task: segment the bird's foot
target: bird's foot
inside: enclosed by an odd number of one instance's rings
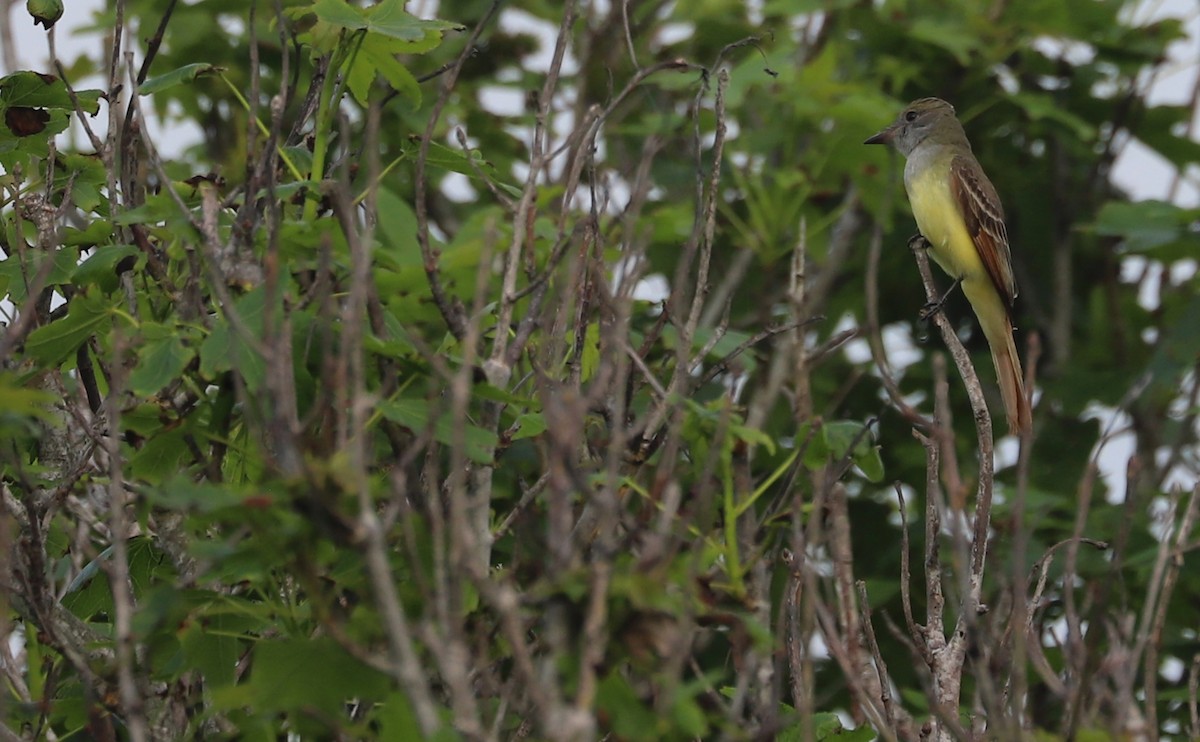
[[[957,289],[960,284],[962,279],[955,280],[948,290],[936,301],[930,301],[925,304],[920,311],[918,317],[922,330],[919,336],[920,342],[925,342],[928,338],[928,326],[933,317],[943,310],[945,304],[953,292]]]

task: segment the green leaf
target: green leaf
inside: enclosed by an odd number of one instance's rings
[[[421,94],[419,83],[407,68],[397,59],[397,55],[404,52],[405,43],[376,36],[370,36],[364,40],[354,67],[368,67],[370,72],[367,84],[373,83],[376,72],[385,79],[391,88],[402,95],[415,109],[421,105]],[[365,104],[368,99],[361,87],[355,96],[359,102]],[[352,94],[354,92],[354,71],[351,75]]]
[[[141,205],[118,214],[112,218],[114,224],[125,226],[133,224],[157,224],[171,220],[185,221],[187,217],[186,213],[181,212],[179,206],[169,193],[161,192],[149,195]],[[186,200],[188,194],[184,194]]]
[[[390,688],[390,681],[386,676],[349,655],[330,638],[312,638],[260,641],[253,651],[253,669],[248,685],[259,711],[273,710],[282,711],[305,709],[315,709],[331,716],[341,714],[343,705],[350,699],[368,703],[384,696]]]
[[[747,443],[764,447],[768,454],[774,454],[775,450],[775,442],[770,435],[765,432],[755,428],[734,423],[730,425],[730,432],[739,439]]]
[[[703,710],[694,697],[686,695],[678,691],[675,698],[671,705],[670,712],[675,727],[683,736],[693,739],[701,739],[708,730],[705,715]]]
[[[423,41],[428,33],[462,29],[462,25],[440,20],[422,20],[405,11],[403,0],[384,0],[369,8],[362,9],[351,6],[343,0],[319,0],[311,6],[318,19],[349,30],[362,30],[405,41],[416,42]]]
[[[4,125],[0,127],[0,168],[9,172],[36,166],[36,162],[46,159],[49,155],[49,143],[54,136],[66,130],[70,119],[66,111],[38,109],[23,107],[8,107],[4,112]],[[31,123],[33,128],[24,128]]]
[[[1069,128],[1075,137],[1082,141],[1087,142],[1093,141],[1096,137],[1096,129],[1085,120],[1070,112],[1057,100],[1046,94],[1020,93],[1015,93],[1009,96],[1012,101],[1024,110],[1029,117],[1034,120],[1044,119],[1056,122]]]
[[[391,739],[395,740],[412,739],[421,739],[423,735],[415,714],[407,697],[402,692],[394,692],[381,704],[376,712],[376,717],[380,720],[381,730],[380,739]]]
[[[882,464],[869,432],[863,424],[851,421],[826,422],[822,427],[822,432],[831,457],[835,462],[849,455],[854,464],[859,466],[871,481],[880,481],[883,475]]]
[[[215,688],[232,685],[236,679],[237,662],[243,654],[244,642],[228,634],[232,627],[226,628],[227,624],[234,623],[228,615],[204,616],[204,622],[189,623],[179,640],[185,667],[194,668],[202,674],[208,687]]]
[[[99,248],[90,256],[76,266],[71,276],[71,282],[79,286],[98,285],[103,291],[108,292],[116,288],[118,281],[117,266],[128,259],[133,259],[141,263],[142,253],[137,247],[130,245],[108,245]]]
[[[1157,344],[1154,352],[1146,366],[1145,377],[1150,381],[1146,390],[1136,404],[1146,411],[1159,409],[1164,406],[1177,394],[1186,374],[1190,373],[1200,352],[1200,297],[1192,296],[1179,314],[1163,331],[1163,335]]]
[[[104,245],[109,239],[112,233],[112,223],[103,219],[97,219],[89,222],[82,230],[71,227],[65,228],[63,232],[63,245],[88,248]],[[78,195],[78,187],[72,191],[73,195]],[[84,208],[77,200],[76,205]]]
[[[614,733],[622,738],[632,740],[650,740],[661,739],[658,726],[659,719],[655,713],[639,700],[638,696],[619,672],[611,672],[601,683],[597,690],[596,705],[610,721]]]
[[[1200,140],[1187,135],[1193,115],[1191,105],[1158,105],[1144,111],[1140,116],[1139,124],[1134,133],[1138,140],[1155,150],[1177,167],[1186,169],[1190,163],[1200,162]]]
[[[75,106],[65,83],[56,76],[29,71],[20,71],[4,77],[0,79],[0,107],[19,107],[59,109],[63,111],[75,111]],[[90,114],[96,114],[99,110],[99,102],[100,91],[96,90],[75,91],[81,109]]]
[[[581,353],[580,364],[581,379],[586,382],[591,379],[600,364],[600,330],[598,321],[587,324]]]
[[[518,416],[514,424],[516,430],[511,437],[513,441],[534,437],[539,435],[546,430],[546,423],[542,413],[524,413]]]
[[[6,374],[0,374],[0,419],[6,416],[14,416],[30,418],[50,419],[49,407],[57,400],[56,396],[39,389],[26,388],[18,383],[10,376]]]
[[[21,260],[15,257],[0,261],[0,277],[7,280],[9,299],[14,302],[22,302],[27,298],[28,280],[41,271],[45,260],[53,260],[54,264],[46,278],[46,286],[54,286],[69,283],[79,259],[79,250],[74,248],[62,248],[49,255],[39,251],[27,251],[28,263],[23,265]]]
[[[804,455],[803,462],[807,468],[814,469],[848,457],[861,470],[868,480],[874,482],[881,481],[884,473],[882,461],[878,449],[874,444],[868,430],[864,430],[865,425],[852,421],[824,422],[811,438]],[[801,442],[809,438],[809,425],[803,425],[796,437],[797,442]],[[857,438],[853,451],[849,449]]]
[[[129,460],[128,471],[131,477],[156,485],[177,473],[191,461],[185,438],[187,433],[186,428],[178,427],[163,429],[160,423],[159,429],[143,442],[140,447]]]
[[[265,378],[265,360],[234,328],[224,315],[214,326],[212,331],[200,346],[200,371],[205,378],[215,379],[220,373],[234,369],[240,372],[250,389],[255,390],[260,389]],[[233,308],[254,338],[261,337],[265,297],[265,289],[256,288],[235,301]]]
[[[201,77],[217,75],[224,71],[224,68],[205,63],[192,63],[159,76],[149,79],[138,88],[138,93],[143,96],[151,95],[176,86],[192,82]]]
[[[98,166],[87,171],[74,170],[68,178],[62,179],[70,184],[70,197],[74,204],[85,212],[97,212],[105,202],[105,198],[101,191],[105,186],[103,168]],[[69,230],[74,232],[87,233],[97,226],[106,226],[107,222],[103,220],[95,220],[82,230]],[[103,241],[97,238],[92,244]],[[60,153],[60,157],[68,156]],[[100,177],[96,178],[97,173]]]
[[[151,492],[152,503],[156,506],[180,512],[210,513],[243,505],[249,496],[227,485],[196,482],[185,476],[179,475],[164,482]]]
[[[959,63],[966,66],[970,63],[971,55],[978,46],[978,37],[967,30],[962,24],[946,18],[938,18],[930,16],[923,16],[913,23],[909,30],[912,37],[941,48],[952,54]]]
[[[319,0],[312,5],[311,11],[321,20],[334,25],[353,30],[360,30],[366,28],[367,24],[364,10],[350,5],[344,0]]]
[[[168,555],[160,548],[151,536],[134,536],[127,541],[127,551],[130,581],[136,598],[140,598],[148,592],[152,586],[160,582],[173,580],[175,573],[174,565]]]
[[[1200,217],[1200,209],[1185,209],[1167,202],[1148,200],[1135,203],[1115,202],[1106,203],[1101,209],[1094,224],[1094,229],[1099,234],[1124,238],[1128,251],[1135,252],[1158,251],[1181,240],[1194,249],[1200,246],[1200,237],[1190,231],[1190,224]]]
[[[102,566],[104,561],[112,558],[115,548],[111,545],[102,551],[78,573],[66,589],[63,604],[80,618],[90,618],[100,613],[109,613],[112,608],[112,597],[108,581]],[[173,578],[175,571],[171,561],[149,536],[133,536],[126,541],[126,553],[129,577],[135,597],[141,598],[155,583]]]
[[[84,567],[68,587],[62,599],[62,605],[78,617],[87,621],[101,614],[111,614],[112,606],[112,597],[107,577],[100,568],[100,559],[105,558],[112,551],[110,546],[98,557]]]
[[[420,43],[430,32],[439,33],[448,30],[464,30],[462,25],[447,21],[434,19],[428,20],[419,19],[406,11],[404,0],[383,0],[367,11],[369,31],[402,40]]]
[[[852,742],[869,742],[877,737],[874,731],[865,725],[852,729],[846,729],[837,714],[826,712],[814,715],[813,724],[817,740],[834,740]]]
[[[367,105],[370,89],[377,76],[382,75],[391,87],[404,96],[415,107],[420,106],[421,96],[419,84],[405,66],[397,59],[397,55],[404,52],[405,43],[377,35],[368,35],[362,42],[348,75],[348,83],[351,93],[360,104]]]
[[[35,26],[40,24],[47,30],[51,29],[64,13],[64,8],[62,0],[27,0],[27,11],[33,19]]]
[[[379,231],[381,239],[395,265],[417,268],[422,267],[423,261],[417,239],[417,222],[415,214],[410,204],[388,188],[380,188],[376,195]]]
[[[469,150],[469,157],[460,149],[452,148],[436,142],[430,142],[426,162],[431,167],[438,167],[463,174],[476,181],[486,178],[511,196],[520,197],[522,191],[514,186],[501,181],[499,173],[492,163],[484,159],[480,150]],[[419,136],[413,134],[410,139],[415,147],[419,144]]]
[[[182,372],[195,356],[195,350],[184,346],[180,330],[174,327],[152,323],[147,323],[142,326],[143,337],[147,340],[138,350],[138,363],[129,378],[129,387],[137,396],[150,396],[181,376]]]
[[[868,481],[876,483],[883,481],[885,473],[879,446],[862,446],[857,449],[853,458],[854,462],[862,472]]]
[[[438,442],[451,446],[465,444],[465,454],[472,460],[478,463],[492,463],[498,438],[495,432],[470,424],[465,425],[460,429],[450,413],[442,413],[432,425],[434,437]],[[385,417],[415,431],[422,431],[430,427],[432,407],[429,401],[423,399],[401,398],[381,404],[379,410]]]
[[[25,350],[30,356],[46,365],[57,365],[74,352],[92,336],[111,324],[111,313],[113,306],[109,300],[94,290],[75,295],[70,303],[67,316],[32,332],[26,341]]]

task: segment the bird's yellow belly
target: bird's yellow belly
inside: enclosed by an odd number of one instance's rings
[[[906,184],[912,209],[920,232],[931,244],[931,257],[953,278],[969,282],[987,277],[986,270],[960,213],[946,178],[948,173],[939,174],[935,173],[938,168],[931,168],[922,176]]]

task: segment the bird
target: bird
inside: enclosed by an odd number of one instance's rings
[[[955,280],[955,286],[960,286],[973,309],[991,351],[1010,432],[1021,436],[1030,432],[1032,425],[1030,404],[1025,392],[1022,369],[1014,338],[1013,305],[1018,292],[1011,267],[1010,247],[1000,198],[973,153],[968,139],[951,103],[933,96],[910,102],[891,124],[863,143],[891,145],[906,158],[904,174],[905,187],[920,234],[927,241],[934,261]]]

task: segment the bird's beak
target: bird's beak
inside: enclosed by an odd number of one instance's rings
[[[895,137],[895,126],[889,126],[873,136],[865,140],[864,144],[889,144]]]

